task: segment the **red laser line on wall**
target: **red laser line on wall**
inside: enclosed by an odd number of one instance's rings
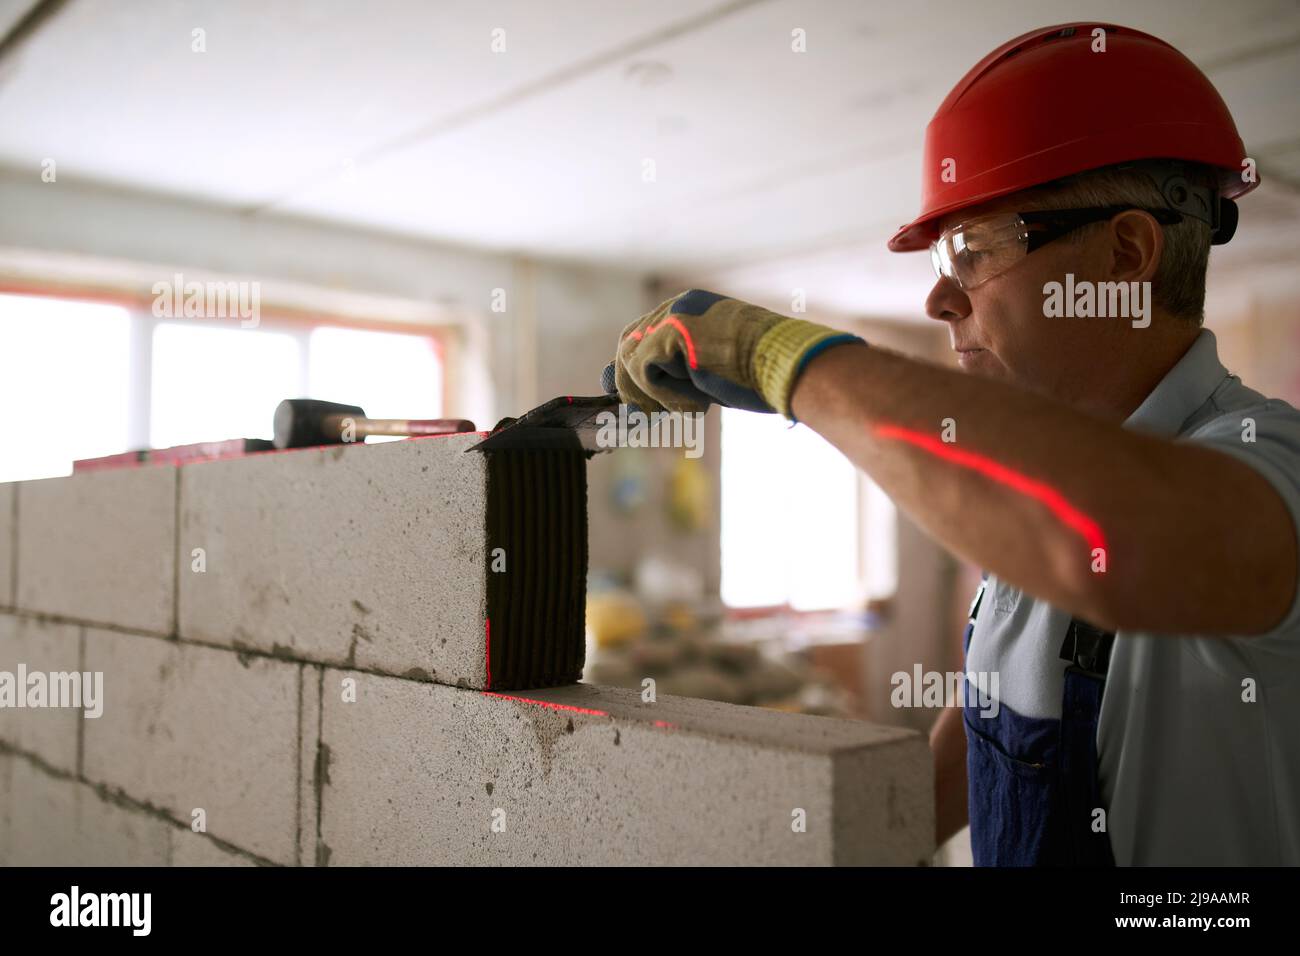
[[[876,425],[873,432],[880,437],[905,441],[948,461],[978,472],[1018,492],[1041,502],[1064,524],[1084,537],[1090,550],[1105,549],[1104,537],[1100,527],[1093,519],[1075,507],[1055,489],[991,459],[973,452],[958,449],[928,434],[892,425]]]
[[[483,695],[504,699],[528,703],[559,711],[566,711],[598,716],[609,716],[607,712],[599,710],[564,704],[487,691],[483,691]]]

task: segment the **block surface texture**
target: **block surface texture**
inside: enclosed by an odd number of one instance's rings
[[[18,685],[19,667],[24,666],[27,677],[39,672],[46,687],[46,704],[53,703],[56,692],[51,694],[51,686],[62,683],[62,675],[80,674],[80,630],[78,626],[37,620],[0,613],[0,671],[12,676],[15,694],[26,698],[28,688]],[[83,710],[76,707],[17,707],[15,701],[0,707],[0,742],[34,755],[52,767],[73,774],[77,771],[78,737],[83,723],[94,722],[83,717]],[[69,684],[64,684],[68,694],[79,693]],[[50,674],[61,675],[50,680]]]
[[[177,469],[167,464],[24,482],[18,488],[18,586],[15,604],[19,609],[47,613],[110,626],[167,634],[174,630],[174,562]]]
[[[228,651],[139,636],[87,629],[85,644],[86,670],[103,672],[106,698],[103,717],[85,722],[83,765],[84,778],[162,810],[172,819],[189,826],[196,808],[204,811],[207,832],[269,860],[292,865],[297,858],[299,754],[299,665],[260,657],[242,657]]]
[[[675,864],[706,865],[917,864],[934,852],[929,748],[920,734],[857,722],[793,715],[700,700],[667,697],[646,705],[636,692],[580,684],[528,694],[526,699],[332,670],[325,671],[321,739],[321,841],[316,860],[329,864]],[[348,703],[338,689],[345,677],[356,680],[357,701]]]
[[[344,445],[189,465],[181,469],[179,633],[186,639],[472,688],[542,686],[577,681],[582,665],[586,557],[585,459],[577,452],[466,453],[482,437],[478,433],[367,445]],[[194,571],[195,548],[204,551],[205,571]]]
[[[127,806],[91,786],[71,778],[51,774],[21,756],[0,752],[0,866],[161,866],[167,863],[171,824],[153,815]]]

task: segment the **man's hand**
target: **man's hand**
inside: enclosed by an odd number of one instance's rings
[[[711,402],[752,411],[790,413],[789,399],[796,378],[810,359],[832,345],[863,341],[859,337],[802,320],[785,317],[754,305],[701,290],[690,290],[668,300],[622,330],[614,364],[614,383],[621,398],[647,412],[667,410],[691,412],[705,411]]]

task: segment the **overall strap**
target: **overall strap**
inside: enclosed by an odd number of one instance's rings
[[[1104,805],[1100,778],[1097,738],[1101,708],[1115,635],[1074,617],[1070,622],[1059,656],[1070,663],[1063,676],[1059,763],[1061,831],[1060,862],[1068,865],[1113,866],[1115,862],[1108,832],[1094,829],[1097,813]]]

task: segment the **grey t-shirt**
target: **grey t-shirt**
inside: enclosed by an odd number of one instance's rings
[[[1098,728],[1099,769],[1112,848],[1118,865],[1300,865],[1300,590],[1283,621],[1266,635],[1230,638],[1118,631],[1113,649]],[[1280,492],[1300,535],[1300,412],[1285,402],[1265,398],[1228,373],[1219,361],[1214,334],[1203,329],[1189,350],[1126,421],[1124,427],[1214,447],[1255,467]],[[1060,718],[1064,668],[1058,654],[1071,616],[990,576],[968,651],[967,670],[999,673],[999,704],[1012,710],[1029,727]]]

